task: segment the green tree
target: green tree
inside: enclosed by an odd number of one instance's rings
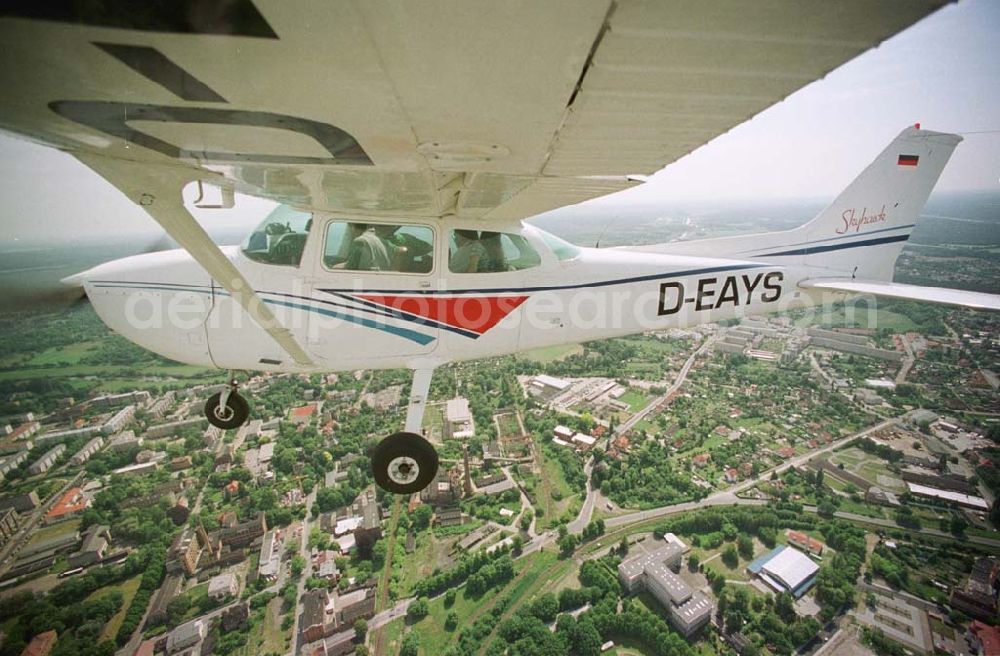
[[[736,548],[731,544],[724,549],[721,558],[724,564],[731,569],[735,569],[739,563],[739,557]]]
[[[415,601],[411,603],[407,610],[406,616],[408,621],[415,623],[426,617],[429,611],[429,606],[427,600],[422,597],[418,597]]]
[[[368,624],[366,620],[360,617],[354,624],[355,640],[360,643],[364,641],[367,635],[368,629]]]
[[[421,505],[416,508],[412,514],[412,520],[414,528],[418,530],[423,530],[429,527],[433,513],[433,509],[427,505]]]
[[[754,549],[753,548],[753,541],[751,537],[745,533],[739,535],[737,541],[737,545],[739,553],[742,557],[748,560],[752,558]]]
[[[408,632],[403,641],[400,649],[399,656],[419,656],[419,637],[415,631]]]
[[[451,610],[446,617],[444,625],[445,630],[451,632],[455,630],[458,625],[459,619],[458,615],[456,611]]]

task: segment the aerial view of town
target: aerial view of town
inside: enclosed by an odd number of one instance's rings
[[[422,427],[442,458],[433,484],[411,497],[387,494],[374,485],[366,454],[370,445],[401,426],[410,384],[409,372],[362,370],[325,375],[249,375],[242,389],[252,401],[251,421],[226,432],[209,425],[201,411],[206,398],[224,385],[224,373],[165,361],[108,331],[86,304],[55,312],[21,311],[0,316],[0,654],[305,654],[496,655],[951,654],[998,653],[997,590],[1000,574],[996,495],[1000,492],[1000,332],[996,315],[923,304],[861,300],[814,312],[803,311],[528,352],[515,357],[448,365],[435,376]],[[897,278],[919,279],[946,268],[957,284],[975,282],[996,260],[992,250],[911,247],[900,262]]]

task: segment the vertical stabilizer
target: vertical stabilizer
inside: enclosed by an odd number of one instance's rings
[[[958,135],[934,132],[909,127],[901,132],[877,158],[817,217],[797,230],[798,244],[761,255],[802,256],[802,264],[817,269],[816,275],[833,275],[891,281],[895,263],[948,159],[962,138]]]

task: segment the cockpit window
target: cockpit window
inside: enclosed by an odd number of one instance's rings
[[[250,235],[243,244],[242,251],[248,258],[254,261],[273,265],[296,266],[300,264],[309,230],[312,223],[312,215],[285,205],[278,205]]]
[[[537,266],[542,262],[534,248],[520,234],[458,229],[451,232],[449,243],[449,270],[454,273],[491,273],[521,270]]]
[[[334,221],[327,225],[323,260],[324,266],[330,269],[411,273],[429,273],[433,265],[433,231],[428,226],[379,223],[372,224]]]
[[[552,234],[540,229],[536,228],[538,234],[551,250],[558,260],[570,260],[578,257],[581,253],[580,248]]]

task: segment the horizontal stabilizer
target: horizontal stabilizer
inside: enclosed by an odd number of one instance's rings
[[[910,300],[954,305],[977,309],[1000,311],[1000,295],[943,288],[912,285],[879,281],[845,278],[821,278],[805,280],[799,283],[800,287],[808,289],[823,289],[858,294],[865,294]]]

